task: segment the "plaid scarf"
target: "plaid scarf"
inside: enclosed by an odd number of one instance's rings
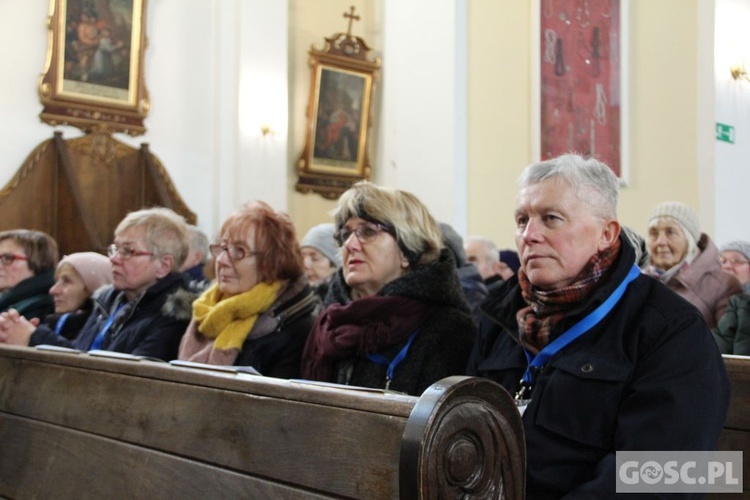
[[[519,341],[522,346],[531,353],[536,354],[540,351],[549,343],[551,335],[559,333],[554,331],[559,322],[563,319],[568,311],[583,303],[595,289],[603,276],[611,267],[619,253],[620,243],[619,238],[614,244],[601,252],[592,256],[579,275],[575,282],[566,287],[554,290],[541,290],[533,286],[529,281],[523,270],[519,270],[518,277],[523,299],[528,305],[517,312],[516,317],[519,327]]]

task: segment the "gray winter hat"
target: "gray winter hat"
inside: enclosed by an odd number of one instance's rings
[[[738,240],[727,243],[720,247],[719,252],[732,251],[738,252],[743,255],[746,259],[750,261],[750,242],[739,240]]]
[[[465,253],[463,239],[453,227],[446,223],[440,221],[439,225],[445,245],[451,250],[456,260],[457,267],[461,267],[466,264],[466,255]]]
[[[339,250],[334,240],[335,226],[333,223],[324,223],[312,227],[307,233],[300,244],[300,248],[310,247],[319,251],[337,267],[341,265]]]
[[[654,208],[649,218],[649,225],[655,219],[662,217],[669,217],[677,221],[690,235],[696,243],[700,240],[701,232],[699,218],[695,210],[685,203],[672,201],[667,201],[659,204]]]

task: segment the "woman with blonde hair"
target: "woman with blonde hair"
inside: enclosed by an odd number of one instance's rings
[[[187,225],[184,218],[167,208],[157,207],[131,212],[119,223],[114,233],[114,241],[107,250],[112,267],[112,284],[105,287],[94,298],[93,310],[78,335],[71,341],[60,335],[51,335],[46,343],[83,350],[104,350],[155,358],[167,361],[175,358],[181,336],[189,322],[189,307],[194,297],[187,289],[187,281],[179,270],[188,252]],[[14,310],[0,316],[0,341],[28,346],[29,321]]]
[[[303,357],[303,377],[313,380],[391,390],[417,395],[442,378],[463,373],[476,330],[461,288],[451,252],[445,247],[439,226],[422,202],[411,193],[360,181],[342,195],[335,210],[336,240],[341,249],[342,266],[334,275],[324,306],[309,336]]]

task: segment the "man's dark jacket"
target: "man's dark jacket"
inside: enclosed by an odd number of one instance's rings
[[[542,498],[613,498],[615,493],[615,452],[619,450],[714,450],[726,418],[729,399],[729,385],[722,358],[703,318],[696,308],[659,282],[641,274],[629,285],[620,301],[597,325],[552,357],[537,376],[523,420],[528,453],[527,494],[529,499]],[[481,321],[479,335],[468,365],[468,374],[494,379],[514,395],[527,365],[525,354],[517,341],[518,331],[516,312],[525,306],[518,281],[516,277],[490,295],[481,308],[485,315]],[[558,335],[583,318],[609,296],[633,266],[636,254],[621,236],[622,250],[615,264],[613,273],[583,306],[569,313],[556,331]]]

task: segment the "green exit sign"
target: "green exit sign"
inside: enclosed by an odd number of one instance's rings
[[[735,135],[735,131],[734,127],[726,124],[716,122],[716,140],[722,141],[734,144]]]

